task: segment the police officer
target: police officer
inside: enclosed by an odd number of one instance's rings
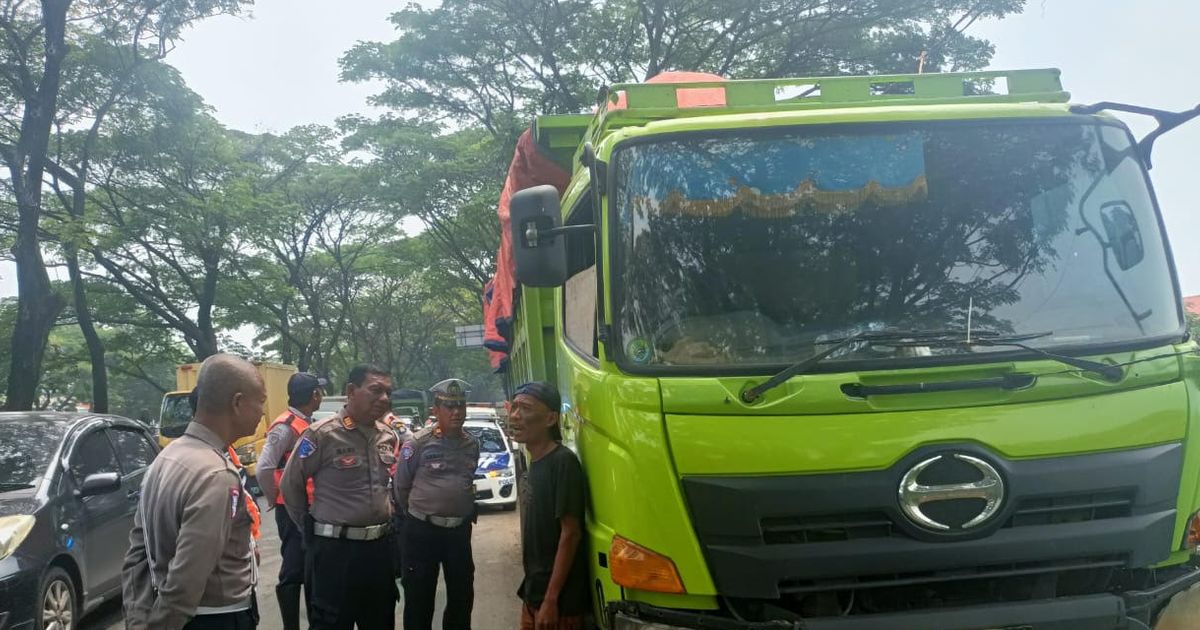
[[[390,478],[395,467],[399,444],[394,431],[382,421],[390,409],[391,381],[389,374],[376,366],[358,365],[351,370],[345,392],[348,402],[337,415],[309,426],[301,435],[287,463],[280,484],[286,510],[306,534],[306,561],[311,571],[309,601],[311,630],[342,629],[377,630],[394,628],[394,611],[397,594],[392,563]],[[312,479],[313,495],[310,502],[306,489],[307,480]]]
[[[445,569],[446,603],[442,626],[443,630],[468,630],[471,624],[474,568],[471,545],[471,534],[475,513],[473,481],[480,454],[478,441],[464,430],[467,384],[459,379],[448,379],[433,386],[435,425],[424,429],[402,447],[395,485],[396,505],[405,511],[403,584],[405,593],[404,630],[429,630],[432,626],[439,567]]]
[[[281,548],[281,563],[276,590],[283,630],[300,630],[299,604],[302,586],[307,583],[302,533],[284,508],[284,499],[278,488],[285,466],[299,437],[311,422],[311,416],[321,405],[327,381],[313,374],[301,372],[292,375],[288,382],[288,409],[273,421],[268,430],[265,445],[258,460],[257,479],[264,496],[272,502]],[[311,480],[307,485],[311,502]]]
[[[393,565],[395,578],[399,590],[403,571],[403,533],[404,515],[402,510],[393,504],[392,532],[391,536],[393,541]],[[397,416],[390,412],[385,417],[385,423],[391,427],[396,434],[400,445],[412,439],[414,435],[407,425]]]
[[[155,459],[145,476],[122,572],[123,602],[128,630],[247,630],[255,627],[258,619],[254,591],[257,574],[252,534],[257,528],[257,508],[246,489],[230,447],[235,440],[252,434],[262,418],[266,397],[264,383],[252,364],[235,356],[220,354],[204,360],[195,387],[197,409],[183,436],[169,444]]]

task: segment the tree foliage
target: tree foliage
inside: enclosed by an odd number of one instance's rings
[[[342,80],[379,82],[383,88],[371,101],[385,110],[379,117],[347,116],[335,128],[305,125],[279,134],[252,134],[225,128],[165,59],[184,27],[210,15],[240,12],[250,0],[0,0],[0,155],[7,169],[0,177],[0,234],[19,263],[21,295],[0,305],[0,334],[13,341],[0,359],[10,407],[68,408],[85,400],[130,416],[152,415],[178,364],[225,350],[294,364],[341,382],[353,364],[369,360],[390,369],[398,386],[422,387],[452,375],[467,379],[481,398],[501,395],[483,352],[455,347],[454,326],[479,322],[481,286],[492,276],[499,237],[496,204],[516,138],[535,114],[590,111],[600,86],[645,79],[665,70],[701,70],[736,78],[904,72],[973,69],[987,65],[992,45],[967,32],[973,22],[1021,11],[1025,0],[445,0],[433,8],[410,3],[393,14],[394,41],[360,43],[341,58]],[[67,281],[52,281],[46,268],[65,268]],[[255,347],[238,344],[249,330]]]

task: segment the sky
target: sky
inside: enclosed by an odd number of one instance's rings
[[[314,0],[258,0],[250,16],[213,18],[193,27],[168,58],[227,126],[251,132],[282,131],[299,124],[331,124],[340,116],[351,113],[378,114],[365,101],[379,86],[339,83],[337,60],[358,41],[390,41],[394,32],[387,18],[404,0],[346,0],[336,3]],[[1024,14],[972,26],[971,33],[991,40],[996,47],[993,69],[1058,67],[1074,102],[1118,101],[1171,109],[1186,109],[1200,103],[1200,57],[1195,26],[1200,23],[1200,2],[1175,0],[1030,0]],[[1184,295],[1200,294],[1200,249],[1189,241],[1200,227],[1199,209],[1188,189],[1198,181],[1192,173],[1200,164],[1194,148],[1200,147],[1200,119],[1161,138],[1156,145],[1152,175],[1173,247]],[[0,265],[0,295],[15,295],[15,269],[8,263]],[[1136,117],[1124,117],[1138,134],[1151,128]]]

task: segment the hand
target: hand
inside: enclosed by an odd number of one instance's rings
[[[559,619],[559,613],[556,599],[545,599],[538,608],[535,620],[535,630],[556,630]]]

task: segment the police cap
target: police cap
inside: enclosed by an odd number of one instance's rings
[[[465,404],[470,385],[467,382],[460,379],[450,378],[435,384],[430,388],[436,402],[460,403]]]

